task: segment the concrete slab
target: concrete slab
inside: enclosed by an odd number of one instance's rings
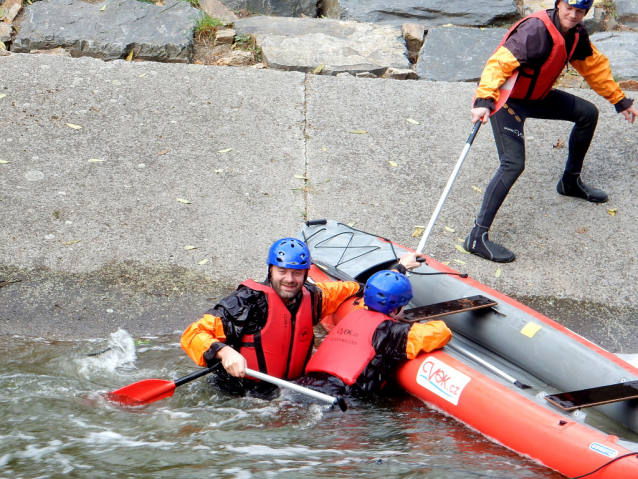
[[[638,232],[638,210],[634,200],[637,188],[636,175],[627,173],[635,155],[635,125],[630,125],[607,103],[591,91],[579,90],[573,92],[595,103],[600,109],[599,127],[585,166],[584,179],[608,191],[611,201],[603,206],[557,195],[555,188],[566,160],[566,149],[553,147],[569,136],[570,124],[530,119],[527,126],[528,166],[497,216],[491,237],[512,249],[519,256],[513,264],[500,265],[460,252],[457,247],[469,232],[479,208],[485,188],[498,166],[493,138],[489,126],[480,131],[439,218],[425,252],[494,288],[511,295],[548,296],[586,300],[622,307],[634,307],[638,284],[635,279],[638,269],[635,257],[638,251],[631,237]],[[420,240],[412,236],[416,226],[427,224],[471,130],[469,111],[475,86],[470,84],[384,81],[348,78],[313,77],[309,80],[308,109],[308,175],[313,190],[308,195],[308,219],[326,218],[339,220],[415,248]]]
[[[88,58],[78,59],[23,54],[0,58],[1,92],[6,96],[0,100],[0,158],[9,162],[0,166],[0,263],[28,269],[41,268],[84,274],[114,262],[136,261],[173,264],[213,275],[217,281],[239,282],[249,275],[261,280],[265,273],[265,251],[282,233],[294,231],[303,217],[304,209],[303,181],[293,176],[305,174],[304,103],[304,76],[298,73],[152,63],[104,62]]]
[[[157,334],[182,329],[212,305],[215,298],[247,277],[264,278],[266,249],[276,238],[295,234],[304,217],[337,219],[416,248],[420,238],[411,236],[417,225],[426,225],[471,130],[469,112],[474,86],[466,83],[420,82],[317,76],[291,72],[172,64],[116,62],[16,54],[0,58],[0,157],[0,247],[0,334],[42,335],[48,337],[103,337],[120,326],[136,334]],[[567,153],[557,145],[569,137],[569,123],[530,120],[527,126],[528,166],[498,215],[491,236],[518,253],[513,264],[497,265],[457,250],[473,221],[486,186],[498,165],[490,128],[481,129],[426,247],[427,253],[495,289],[516,296],[612,350],[635,353],[638,260],[634,238],[638,235],[637,180],[634,170],[636,127],[625,122],[605,101],[589,90],[574,92],[600,107],[599,125],[584,171],[585,180],[608,191],[611,202],[602,206],[559,196],[554,190]]]

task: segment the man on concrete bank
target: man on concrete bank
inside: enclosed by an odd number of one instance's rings
[[[593,104],[569,93],[552,88],[567,62],[571,63],[595,92],[607,99],[626,120],[633,124],[638,111],[613,79],[608,60],[591,42],[582,20],[593,4],[593,0],[556,0],[555,9],[540,11],[525,18],[512,27],[505,36],[499,47],[487,62],[480,81],[471,113],[472,122],[486,122],[490,118],[501,165],[487,188],[474,227],[464,243],[465,250],[495,262],[511,262],[516,258],[513,252],[489,240],[488,233],[496,214],[513,185],[525,167],[524,123],[527,118],[555,119],[575,122],[568,143],[568,154],[564,173],[557,185],[557,193],[599,203],[606,202],[608,198],[605,192],[584,183],[581,177],[582,166],[597,124],[598,110]],[[499,93],[498,88],[517,70],[519,75],[506,105],[490,117]]]
[[[326,316],[331,314],[347,299],[360,293],[362,286],[357,282],[340,282],[311,284],[306,282],[311,263],[310,251],[303,242],[294,238],[285,238],[275,242],[270,248],[267,259],[268,275],[262,284],[249,279],[240,285],[237,290],[204,314],[203,318],[188,327],[181,337],[181,346],[196,364],[209,367],[220,360],[224,370],[219,370],[217,381],[219,386],[231,392],[244,395],[247,390],[267,391],[272,386],[244,379],[246,367],[283,379],[294,379],[302,375],[306,364],[311,354],[314,340],[313,326]],[[421,265],[413,254],[402,257],[401,261],[406,267],[415,268]]]
[[[399,272],[385,270],[373,274],[366,283],[364,291],[364,307],[354,310],[335,326],[323,341],[307,365],[306,372],[309,377],[302,380],[305,385],[328,389],[337,394],[343,393],[344,389],[351,392],[363,391],[368,392],[379,392],[403,360],[414,359],[421,351],[428,352],[442,347],[451,339],[452,333],[443,321],[433,321],[423,324],[418,323],[410,324],[398,322],[405,305],[412,299],[412,287],[408,278]]]

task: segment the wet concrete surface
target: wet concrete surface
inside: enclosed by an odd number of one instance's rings
[[[205,274],[170,264],[149,266],[136,262],[108,263],[90,274],[65,273],[42,268],[28,271],[0,264],[0,336],[15,335],[67,340],[106,337],[121,327],[136,338],[180,333],[220,299],[234,290],[236,285],[216,281]],[[638,333],[638,310],[595,303],[548,297],[513,297],[517,300],[553,319],[573,331],[614,353],[633,354],[638,352],[638,345],[635,340]]]
[[[189,324],[198,319],[222,297],[234,290],[234,286],[216,282],[203,274],[172,265],[158,265],[150,266],[132,262],[120,263],[110,263],[95,271],[87,274],[67,273],[42,268],[28,271],[0,264],[0,335],[16,335],[54,339],[73,339],[104,338],[121,327],[135,337],[163,335],[183,331]]]
[[[626,354],[634,354],[638,352],[638,343],[635,339],[638,335],[638,309],[617,307],[598,303],[548,297],[519,297],[513,296],[516,300],[554,320],[560,324],[613,353]]]

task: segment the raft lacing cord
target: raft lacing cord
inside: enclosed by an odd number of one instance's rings
[[[318,246],[321,244],[329,241],[334,238],[345,233],[338,233],[322,241],[315,246],[315,248],[331,248],[338,249],[343,248],[343,253],[335,265],[336,269],[342,264],[377,250],[381,248],[378,247],[342,262],[342,260],[348,248],[354,249],[357,248],[370,248],[370,246],[350,246],[352,240],[352,236],[345,247]],[[390,246],[395,259],[398,263],[399,258],[395,249],[392,241],[382,236],[363,231],[347,225],[346,226],[352,230],[366,235],[378,238],[388,243]],[[425,273],[410,271],[411,274],[416,275],[456,275],[462,278],[467,278],[468,274],[464,273],[450,272],[437,272]],[[309,237],[306,237],[304,232],[304,239],[306,243],[313,236],[319,232],[317,232]]]
[[[604,464],[595,470],[585,474],[572,478],[573,479],[579,479],[592,475],[611,464],[619,460],[630,456],[634,456],[634,455],[638,457],[638,452],[631,452],[618,457]]]

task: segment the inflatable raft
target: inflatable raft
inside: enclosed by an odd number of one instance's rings
[[[401,366],[396,381],[404,389],[433,407],[450,415],[494,441],[535,460],[571,478],[580,477],[618,479],[638,479],[638,399],[620,400],[607,398],[608,404],[571,409],[555,401],[559,394],[638,380],[638,369],[557,323],[520,303],[477,282],[428,257],[427,263],[409,275],[415,296],[409,306],[415,319],[422,313],[445,321],[455,335],[449,344],[441,350],[421,355]],[[353,279],[363,282],[376,271],[390,268],[408,249],[384,238],[360,231],[338,222],[321,220],[307,223],[297,235],[309,245],[314,264],[309,277],[316,282]],[[339,310],[323,324],[330,330],[347,312]],[[568,398],[577,401],[583,399],[567,394]],[[463,310],[464,301],[470,306]]]

